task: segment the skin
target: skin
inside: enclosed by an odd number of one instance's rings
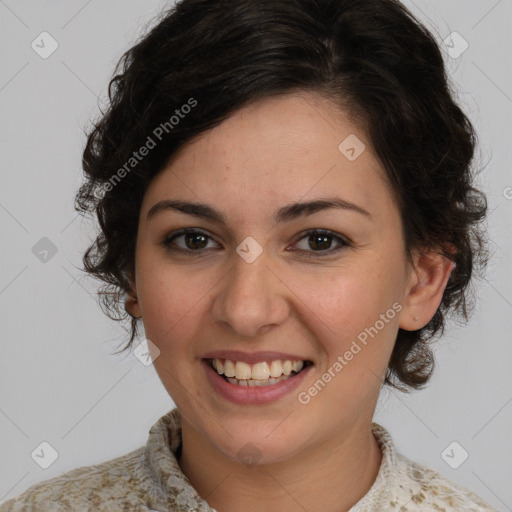
[[[275,510],[340,512],[348,509],[365,495],[377,477],[382,455],[370,429],[374,411],[398,329],[415,330],[425,326],[438,309],[451,269],[451,262],[433,252],[414,256],[415,271],[405,262],[401,220],[383,169],[363,131],[328,100],[313,93],[304,92],[263,99],[241,109],[217,127],[190,141],[149,185],[142,204],[136,250],[136,276],[126,305],[131,314],[143,319],[146,336],[161,351],[153,363],[161,381],[183,416],[183,448],[179,464],[201,496],[220,512]],[[201,354],[218,349],[253,351],[273,350],[292,353],[315,363],[301,388],[267,405],[236,405],[214,393],[200,363]],[[360,333],[374,324],[396,302],[403,307],[306,406],[296,396],[314,384],[350,346]],[[352,210],[330,209],[277,225],[272,222],[273,211],[292,202],[326,198],[336,195],[367,209],[371,219]],[[147,221],[146,214],[155,203],[166,198],[206,203],[221,212],[227,220],[226,226],[174,211],[162,211]],[[187,241],[182,235],[173,244],[190,252],[190,256],[173,253],[161,245],[166,236],[182,228],[204,229],[211,238]],[[318,249],[303,231],[323,228],[353,243],[330,256],[316,256],[340,245],[334,237]],[[366,149],[354,162],[346,158],[337,147],[351,133],[366,144]],[[248,264],[235,250],[250,235],[264,249],[259,258]],[[255,465],[244,464],[237,454],[247,443],[253,443],[261,456]]]

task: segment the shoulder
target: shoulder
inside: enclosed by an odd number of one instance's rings
[[[480,497],[463,486],[453,482],[434,470],[413,461],[398,452],[390,434],[384,427],[376,423],[372,423],[372,432],[382,452],[382,460],[378,475],[372,487],[366,495],[349,512],[370,512],[375,510],[409,512],[433,511],[456,512],[497,512],[480,498]]]
[[[0,505],[0,512],[59,512],[79,510],[83,512],[125,510],[149,510],[144,505],[148,490],[144,488],[145,475],[143,460],[144,454],[144,446],[122,456],[97,465],[81,467],[70,471],[59,476],[33,485],[23,493],[15,498],[9,500]]]
[[[396,457],[396,478],[395,483],[397,504],[402,506],[401,510],[419,511],[424,510],[435,510],[475,512],[497,512],[477,495],[463,486],[452,481],[435,471],[411,460],[397,452]]]

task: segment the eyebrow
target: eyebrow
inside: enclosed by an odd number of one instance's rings
[[[357,205],[349,201],[335,197],[298,203],[300,202],[291,203],[280,208],[274,213],[273,218],[275,223],[281,223],[288,222],[300,217],[311,215],[324,210],[336,208],[336,209],[349,210],[359,213],[370,219],[371,215],[368,211]],[[223,214],[207,204],[168,199],[160,201],[151,207],[147,214],[146,219],[149,220],[154,217],[157,213],[169,210],[181,212],[198,218],[208,220],[225,225],[227,224]]]

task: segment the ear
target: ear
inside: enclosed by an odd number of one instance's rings
[[[125,310],[133,317],[138,318],[142,317],[139,304],[137,295],[135,291],[136,289],[135,280],[130,280],[130,287],[125,293]]]
[[[411,269],[402,311],[400,317],[399,327],[405,330],[412,331],[422,328],[432,319],[441,303],[444,291],[455,264],[445,256],[430,249],[425,252],[415,252],[413,257],[415,268]]]

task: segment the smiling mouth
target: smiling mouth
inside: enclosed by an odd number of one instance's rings
[[[207,360],[211,368],[226,381],[232,384],[241,386],[254,387],[269,386],[283,381],[292,378],[297,375],[307,367],[313,364],[311,361],[275,360],[250,364],[240,361],[234,361],[227,359],[211,358]]]

